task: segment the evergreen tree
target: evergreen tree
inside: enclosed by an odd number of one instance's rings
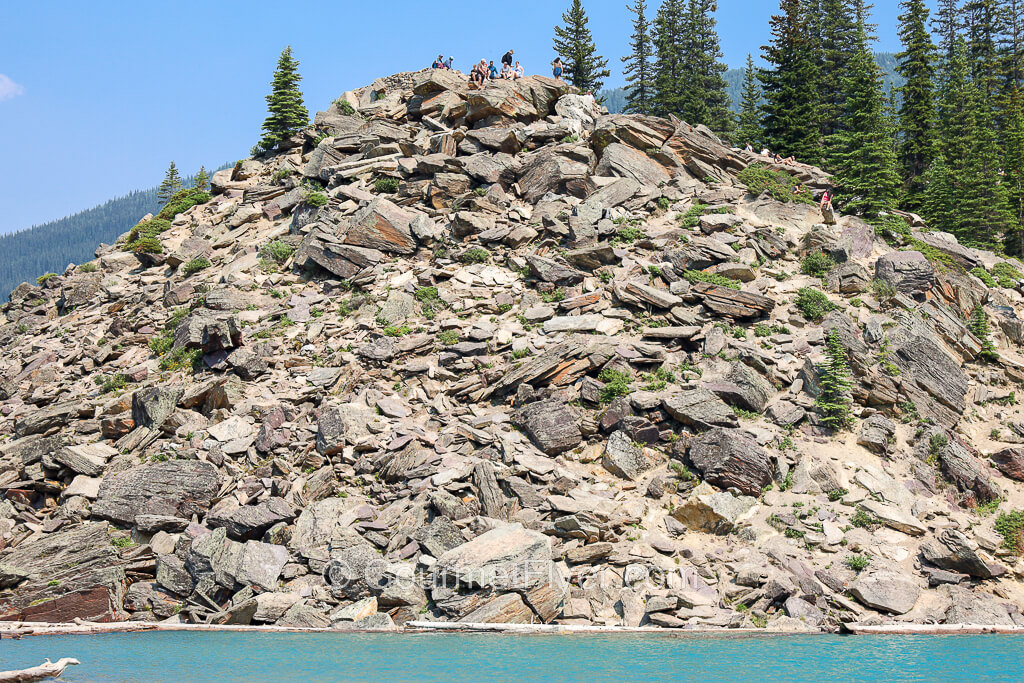
[[[744,75],[741,104],[736,135],[736,144],[741,145],[751,144],[756,147],[760,147],[763,136],[761,125],[760,107],[762,98],[762,94],[752,56],[748,53]]]
[[[303,102],[303,96],[298,87],[302,77],[298,72],[299,62],[293,57],[291,46],[284,49],[280,55],[271,85],[273,90],[266,98],[268,106],[268,115],[262,126],[264,134],[261,144],[267,150],[306,127],[309,121],[309,114]]]
[[[765,60],[773,67],[759,73],[764,93],[763,118],[765,141],[772,150],[785,156],[794,156],[800,161],[814,163],[820,158],[817,91],[817,70],[813,37],[809,35],[807,20],[800,0],[780,0],[780,14],[772,16],[770,21],[772,36],[771,44],[763,48]]]
[[[813,30],[818,32],[819,52],[818,82],[819,100],[818,117],[822,138],[838,133],[843,115],[847,96],[844,83],[858,50],[857,22],[851,0],[819,0],[820,4],[817,10],[816,26]]]
[[[654,92],[654,113],[660,116],[681,112],[685,78],[689,75],[684,72],[683,58],[685,8],[682,0],[663,0],[654,21],[654,45],[656,54]]]
[[[635,5],[626,8],[635,15],[633,23],[634,32],[630,44],[633,53],[621,59],[626,65],[623,72],[626,80],[626,103],[623,109],[624,113],[650,114],[653,109],[654,85],[654,68],[652,61],[654,47],[646,14],[647,7],[646,0],[635,0]]]
[[[728,69],[721,61],[722,55],[714,14],[717,10],[717,0],[689,0],[683,23],[683,70],[686,75],[682,83],[681,108],[678,112],[683,119],[693,124],[703,124],[720,134],[728,134],[734,126],[729,97],[726,91],[727,84],[723,76]]]
[[[1002,63],[1000,69],[1000,74],[1004,79],[1004,96],[1007,100],[1015,87],[1019,91],[1024,85],[1024,38],[1024,0],[1002,0],[1003,6],[1003,30],[999,43],[999,49]]]
[[[567,70],[570,82],[582,91],[599,92],[603,85],[603,79],[610,76],[610,72],[607,68],[608,61],[599,55],[591,33],[587,26],[588,20],[581,0],[573,0],[571,7],[561,16],[565,26],[555,26],[554,50],[562,59]]]
[[[898,196],[899,182],[889,120],[885,113],[886,103],[882,88],[882,74],[872,54],[863,10],[858,12],[855,40],[857,50],[848,67],[850,73],[842,79],[842,88],[845,93],[844,109],[837,126],[838,130],[827,139],[828,155],[833,161],[837,193],[847,211],[875,218],[882,212],[895,208]]]
[[[1004,238],[1004,247],[1009,254],[1019,256],[1024,255],[1024,100],[1019,89],[1014,86],[1009,96],[1005,119],[1005,128],[1003,132],[1004,142],[1003,146],[1004,170],[1003,184],[1006,189],[1008,203],[1012,221],[1012,229]]]
[[[956,42],[962,27],[961,11],[959,7],[959,0],[938,0],[938,6],[933,23],[933,29],[939,38],[939,46],[944,62],[952,59]]]
[[[194,180],[194,187],[199,190],[207,191],[209,187],[210,177],[204,166],[201,166]]]
[[[182,180],[174,161],[171,161],[164,178],[159,187],[157,194],[157,198],[161,206],[165,204],[172,196],[182,189]]]
[[[968,46],[968,57],[972,79],[986,101],[990,102],[1000,90],[999,84],[1002,62],[998,49],[998,45],[1004,24],[1003,12],[1000,6],[1002,0],[968,0],[964,6],[963,11],[966,22]]]
[[[967,327],[981,343],[981,350],[978,357],[988,362],[995,362],[999,360],[999,355],[990,337],[990,333],[987,314],[981,305],[976,305],[971,314]]]
[[[936,48],[927,29],[929,13],[924,0],[903,0],[901,6],[905,11],[899,18],[899,36],[904,49],[897,56],[897,72],[906,82],[899,90],[900,102],[898,115],[899,125],[899,163],[904,181],[904,205],[911,211],[921,211],[924,191],[923,177],[935,153],[935,134],[936,120],[934,87]]]
[[[852,385],[846,351],[835,329],[828,331],[825,341],[825,362],[819,369],[819,396],[814,403],[821,417],[821,422],[828,428],[834,431],[839,431],[848,427],[854,422],[850,409],[852,403],[851,392]]]
[[[952,231],[952,226],[956,225],[959,208],[959,199],[951,168],[947,163],[945,154],[939,151],[924,176],[924,183],[925,189],[921,205],[921,210],[931,226],[944,230]]]

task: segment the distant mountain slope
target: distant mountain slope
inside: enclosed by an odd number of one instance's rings
[[[876,61],[882,69],[885,80],[885,90],[888,95],[894,85],[901,85],[900,77],[895,73],[896,63],[896,56],[892,53],[875,53]],[[727,84],[727,92],[731,98],[733,111],[738,111],[742,95],[743,69],[731,69],[724,74],[724,78]],[[620,113],[625,105],[626,88],[617,88],[600,93],[605,99],[605,105],[611,113]]]
[[[158,209],[157,187],[129,193],[67,217],[0,236],[0,300],[4,300],[13,289],[23,282],[34,282],[37,277],[48,272],[62,273],[69,263],[81,263],[92,259],[95,249],[102,243],[112,243],[118,236],[131,228],[145,215]],[[184,184],[191,185],[194,178],[187,177]],[[227,168],[232,164],[225,164],[220,168]]]

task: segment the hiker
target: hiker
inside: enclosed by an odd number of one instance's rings
[[[502,64],[511,67],[514,57],[514,50],[510,49],[501,59]]]
[[[443,55],[439,55],[430,68],[434,69],[443,69],[445,68]]]
[[[500,78],[507,80],[511,80],[514,76],[512,67],[507,64],[503,64],[500,73]]]
[[[487,78],[487,67],[486,60],[482,60],[474,66],[470,74],[470,82],[482,86]]]
[[[520,79],[524,77],[524,69],[521,64],[517,60],[515,67],[513,71],[513,79]]]
[[[767,157],[771,157],[771,153],[769,149],[766,147],[764,147],[761,152],[761,156]]]
[[[834,192],[832,187],[828,187],[823,194],[821,200],[819,208],[824,215],[826,211],[833,212],[833,207],[832,203],[834,196]]]
[[[750,142],[746,143],[745,151],[749,153],[753,153],[755,151],[754,150]]]
[[[453,68],[453,62],[454,58],[453,56],[449,56],[448,60],[444,62],[443,67],[444,69],[448,70],[452,70]]]
[[[556,59],[552,63],[553,68],[552,72],[555,79],[561,81],[563,72],[563,66],[560,57],[556,57]]]
[[[490,80],[496,80],[498,76],[498,71],[492,59],[488,66],[488,75]]]

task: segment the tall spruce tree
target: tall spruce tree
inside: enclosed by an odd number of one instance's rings
[[[1007,198],[1012,221],[1012,228],[1004,238],[1004,246],[1007,252],[1018,257],[1024,255],[1024,98],[1018,88],[1014,87],[1009,96],[1005,119],[1005,128],[1003,132],[1004,184],[1006,188]]]
[[[759,75],[764,92],[763,121],[765,140],[772,150],[785,156],[793,155],[800,161],[814,163],[821,157],[818,119],[817,72],[814,39],[808,32],[807,18],[800,0],[780,0],[780,14],[772,16],[770,22],[772,37],[771,44],[762,48],[765,59],[772,67],[762,70]]]
[[[818,0],[819,4],[812,32],[818,32],[819,69],[818,74],[819,107],[818,116],[820,129],[823,139],[839,131],[847,97],[844,80],[848,76],[852,62],[858,51],[857,21],[851,0]]]
[[[209,189],[210,181],[210,177],[204,166],[202,164],[194,179],[194,188],[199,190],[206,191]]]
[[[1002,62],[1000,73],[1004,79],[1004,95],[1007,100],[1014,88],[1021,90],[1024,86],[1024,0],[1002,0],[1003,18],[1003,31],[999,41],[999,50]]]
[[[623,71],[626,83],[626,103],[623,109],[624,113],[633,113],[646,115],[652,113],[654,92],[654,66],[651,61],[654,53],[650,24],[646,15],[647,5],[646,0],[635,0],[634,6],[626,8],[634,14],[633,33],[630,40],[631,54],[621,59],[626,66]]]
[[[681,111],[685,79],[689,76],[685,73],[683,54],[684,44],[685,6],[683,0],[663,0],[655,18],[653,35],[656,58],[654,74],[654,113],[663,116]]]
[[[950,61],[953,57],[956,41],[963,26],[963,21],[959,4],[959,0],[939,0],[932,27],[939,40],[938,44],[944,62]]]
[[[298,86],[302,79],[298,71],[299,62],[293,56],[292,50],[289,45],[281,52],[271,85],[273,90],[266,98],[268,106],[268,115],[262,126],[264,133],[261,145],[268,150],[306,127],[309,122],[309,113],[304,105],[303,96]]]
[[[967,31],[968,49],[968,57],[972,79],[986,101],[992,103],[1001,90],[1000,78],[1002,61],[998,45],[1004,28],[1004,18],[1002,0],[967,0],[963,8]]]
[[[157,194],[157,199],[162,206],[183,187],[182,179],[174,161],[171,161],[159,188]]]
[[[722,55],[714,14],[717,10],[717,0],[689,0],[683,22],[683,70],[686,75],[682,84],[680,117],[693,124],[703,124],[720,134],[727,135],[734,127],[734,123],[724,73],[729,69],[721,61]]]
[[[841,431],[854,423],[850,408],[852,404],[851,390],[852,386],[848,361],[848,353],[837,332],[833,329],[825,337],[825,361],[819,368],[819,394],[815,404],[820,416],[820,422],[833,431]]]
[[[936,49],[928,29],[929,12],[923,0],[903,0],[900,7],[905,11],[899,17],[899,36],[904,49],[897,56],[897,72],[904,80],[904,85],[899,89],[900,99],[898,114],[899,126],[899,163],[904,183],[904,206],[911,211],[921,211],[924,192],[924,175],[936,152],[935,70]]]
[[[611,75],[607,67],[607,60],[599,55],[588,25],[589,21],[581,0],[573,0],[571,7],[561,16],[565,26],[555,26],[554,50],[561,57],[568,72],[568,78],[572,84],[584,92],[588,91],[596,93],[602,89],[604,83],[603,79]]]
[[[848,73],[842,80],[845,101],[843,111],[837,124],[837,130],[826,141],[835,174],[837,193],[846,211],[872,217],[896,207],[899,191],[899,181],[889,119],[886,115],[886,99],[882,91],[883,77],[873,56],[866,18],[867,8],[861,5],[857,10],[855,38],[856,51],[848,67]]]
[[[741,103],[736,134],[736,144],[741,145],[750,144],[758,149],[762,143],[763,133],[761,123],[760,105],[763,97],[752,56],[748,53],[744,74]]]

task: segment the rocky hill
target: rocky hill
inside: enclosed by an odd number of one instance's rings
[[[829,182],[822,171],[805,166],[771,166],[722,145],[709,131],[678,121],[606,114],[559,82],[539,77],[469,89],[461,75],[431,71],[395,76],[346,94],[280,151],[215,174],[212,196],[187,192],[85,263],[41,284],[16,288],[0,319],[0,620],[125,620],[385,629],[414,620],[836,630],[851,622],[1024,624],[1020,530],[1024,523],[1024,428],[1015,394],[1023,377],[1020,264],[962,247],[912,216],[890,217],[877,229],[852,216],[827,226],[809,195]],[[836,435],[825,429],[814,401],[822,390],[826,341],[841,348],[852,373],[853,425]],[[965,322],[980,305],[988,315],[993,348]]]

